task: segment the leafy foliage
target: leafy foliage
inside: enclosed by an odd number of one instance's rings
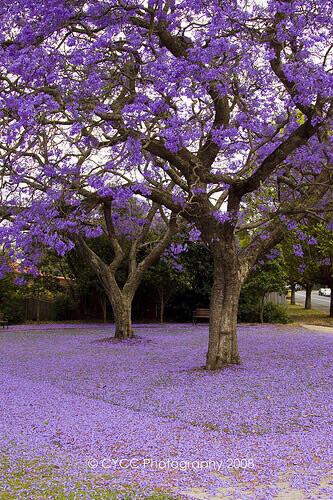
[[[6,319],[8,319],[9,323],[19,323],[23,322],[24,318],[24,305],[19,293],[18,288],[14,281],[16,275],[10,274],[0,281],[0,310],[3,314]]]
[[[265,304],[265,296],[271,292],[277,292],[283,295],[286,291],[287,279],[287,275],[284,269],[284,263],[283,258],[279,257],[265,262],[260,266],[258,266],[252,272],[242,289],[239,308],[239,319],[242,321],[257,322],[255,321],[265,322],[280,322],[282,323],[287,321],[287,314],[284,308],[276,306],[273,304]]]

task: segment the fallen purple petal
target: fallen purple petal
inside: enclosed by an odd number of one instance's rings
[[[333,498],[332,468],[333,334],[308,331],[296,327],[258,326],[243,326],[238,329],[243,364],[212,373],[203,370],[208,325],[171,324],[167,325],[135,325],[135,339],[123,342],[95,342],[110,337],[110,325],[72,325],[12,326],[1,334],[1,446],[3,458],[0,469],[2,489],[8,495],[3,498],[35,498],[23,488],[19,491],[12,481],[16,474],[35,476],[37,464],[46,464],[53,470],[49,478],[43,465],[44,482],[61,484],[66,498],[80,490],[88,499],[91,488],[105,492],[131,491],[131,498],[144,498],[155,491],[188,498],[209,498],[215,494],[221,498],[274,499],[282,491],[301,492],[301,498]],[[220,463],[220,469],[197,465],[204,462]],[[147,465],[147,459],[153,460],[154,464]],[[185,468],[186,460],[193,465]]]

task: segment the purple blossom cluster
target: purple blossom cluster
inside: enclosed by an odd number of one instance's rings
[[[22,262],[28,257],[25,267],[37,266],[40,256],[35,247],[51,248],[61,255],[72,249],[71,235],[79,233],[87,238],[100,234],[98,206],[112,199],[114,208],[128,213],[112,221],[121,237],[131,237],[141,223],[130,210],[135,196],[148,198],[198,223],[192,208],[209,198],[209,217],[220,222],[220,232],[252,224],[251,237],[264,248],[268,247],[279,216],[291,231],[299,225],[291,206],[303,206],[305,198],[311,199],[308,186],[324,183],[326,167],[332,163],[332,136],[325,132],[332,128],[332,0],[305,0],[254,2],[186,0],[176,2],[126,2],[43,0],[2,0],[0,10],[0,68],[3,76],[0,82],[0,117],[5,186],[2,202],[6,209],[6,227],[0,231],[0,241],[6,252],[17,250],[11,257]],[[313,201],[313,210],[322,213],[332,200],[330,193]],[[240,197],[237,203],[228,207],[229,192]],[[326,221],[330,229],[332,223],[330,210]],[[158,27],[159,22],[165,27],[163,33]]]
[[[171,496],[193,498],[199,493],[209,500],[215,493],[219,498],[256,499],[291,498],[328,499],[333,497],[332,471],[333,349],[333,335],[293,327],[245,326],[239,328],[240,350],[245,363],[217,372],[203,371],[207,325],[135,325],[136,338],[122,342],[110,341],[110,325],[66,325],[15,326],[1,333],[1,450],[8,467],[0,467],[2,490],[12,498],[33,498],[25,485],[13,493],[12,479],[23,460],[30,465],[22,475],[35,474],[33,464],[47,463],[53,466],[52,481],[62,482],[66,497],[77,492],[79,482],[89,478],[90,486],[110,493],[129,486],[142,498],[157,489]],[[159,461],[220,461],[220,471],[205,469],[154,469],[142,467],[146,457]],[[102,467],[103,459],[136,459],[136,468]],[[93,471],[87,466],[89,458],[98,462]]]

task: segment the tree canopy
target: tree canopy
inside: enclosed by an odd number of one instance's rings
[[[324,212],[329,213],[328,228],[332,228],[332,128],[333,104],[331,0],[225,1],[186,0],[180,1],[127,1],[5,0],[0,10],[1,28],[0,40],[1,68],[0,105],[1,109],[2,215],[7,222],[1,227],[1,240],[17,258],[28,260],[30,267],[39,256],[38,243],[43,243],[63,253],[72,247],[75,233],[89,235],[98,229],[96,212],[109,203],[128,203],[133,196],[144,197],[195,224],[214,255],[215,278],[212,291],[209,368],[239,360],[234,330],[235,308],[241,286],[254,263],[281,240],[288,224],[306,220]],[[240,248],[237,235],[246,230],[249,244]]]

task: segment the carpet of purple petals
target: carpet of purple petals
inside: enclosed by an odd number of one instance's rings
[[[200,491],[205,499],[215,494],[217,498],[255,499],[286,498],[333,498],[332,462],[333,456],[333,334],[314,332],[293,327],[261,326],[245,326],[238,328],[242,365],[211,373],[203,371],[207,338],[207,325],[136,325],[136,339],[123,342],[103,341],[113,327],[109,325],[46,325],[13,327],[0,333],[0,375],[1,379],[0,410],[1,451],[7,466],[0,468],[3,498],[32,498],[28,481],[12,492],[13,484],[9,478],[14,476],[18,463],[35,464],[39,462],[52,464],[53,472],[48,482],[61,481],[67,499],[79,483],[90,499],[89,487],[106,491],[118,491],[130,484],[136,498],[146,498],[145,493],[160,490],[192,498]],[[103,469],[100,464],[103,458],[135,458],[140,461],[147,457],[157,460],[216,460],[224,463],[220,472],[209,470],[152,470],[148,467]],[[237,459],[253,460],[254,468],[237,469]],[[86,463],[91,457],[100,463],[94,471],[90,470]],[[22,474],[34,474],[32,464]],[[88,478],[90,486],[82,482]]]

